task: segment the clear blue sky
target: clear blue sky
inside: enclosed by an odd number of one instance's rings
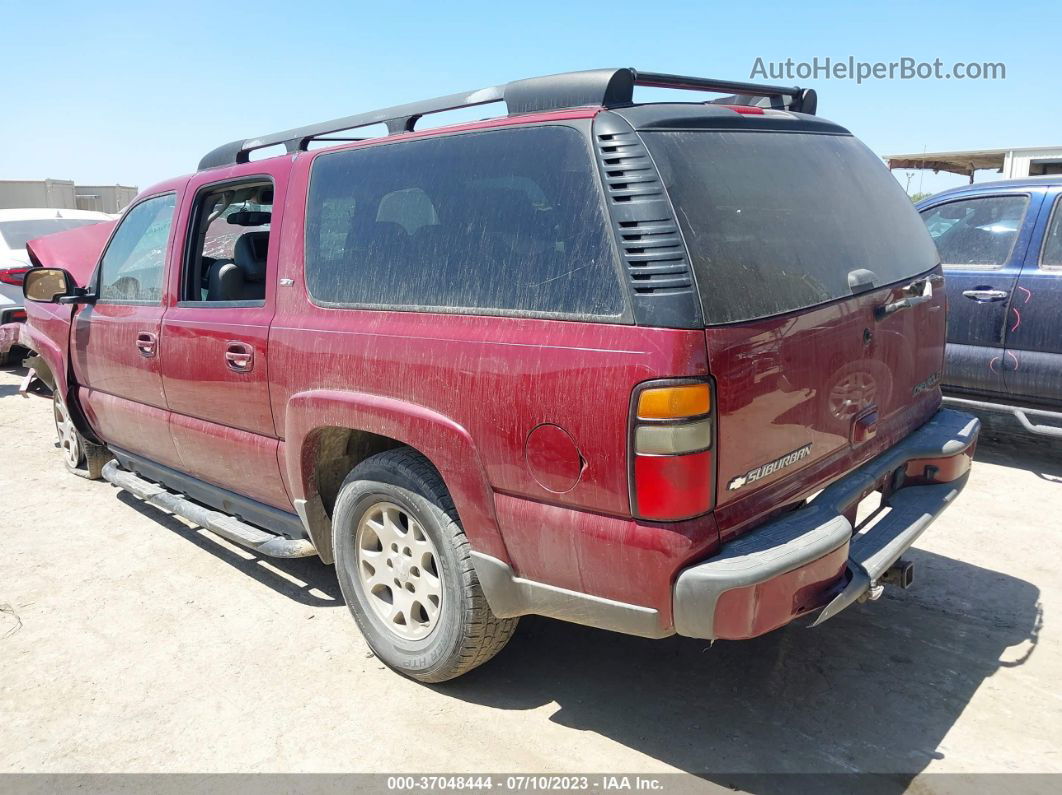
[[[818,89],[821,115],[846,125],[878,154],[1001,147],[1062,145],[1062,109],[1055,80],[1062,80],[1062,2],[894,2],[878,4],[843,2],[568,2],[328,2],[86,2],[1,0],[4,117],[0,129],[0,179],[71,178],[83,183],[148,184],[193,170],[200,156],[219,143],[383,106],[558,71],[617,66],[747,80],[756,59],[810,61],[814,56],[888,62],[908,55],[920,61],[1003,61],[1008,69],[1006,80],[795,81]],[[935,190],[965,181],[963,177],[928,175],[922,187]]]

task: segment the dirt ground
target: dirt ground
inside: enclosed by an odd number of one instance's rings
[[[854,608],[814,631],[794,626],[749,642],[648,641],[537,618],[524,619],[513,642],[494,661],[452,684],[428,687],[397,676],[372,657],[343,604],[332,569],[311,558],[287,562],[260,559],[144,505],[108,485],[66,475],[55,447],[49,402],[17,395],[18,372],[0,370],[0,491],[4,496],[0,587],[0,772],[301,772],[689,772],[726,786],[737,773],[891,771],[904,783],[923,772],[1062,772],[1062,630],[1052,619],[1062,613],[1062,456],[1059,444],[1003,433],[1015,424],[994,420],[979,447],[971,482],[959,501],[926,533],[914,551],[915,587]]]

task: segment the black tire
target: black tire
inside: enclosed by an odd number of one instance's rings
[[[22,361],[26,356],[26,352],[19,347],[15,346],[10,349],[6,352],[0,354],[0,367],[7,368],[16,368],[20,366]]]
[[[399,448],[374,455],[358,465],[343,482],[333,512],[333,540],[337,575],[344,598],[360,629],[376,656],[395,671],[423,682],[440,682],[455,678],[488,661],[504,647],[514,633],[518,618],[500,619],[492,614],[482,591],[472,563],[470,547],[449,494],[439,474],[427,459],[409,448]],[[397,508],[402,527],[410,535],[423,533],[431,543],[441,591],[434,622],[423,612],[426,636],[418,638],[403,637],[401,632],[415,632],[407,624],[388,623],[379,613],[379,603],[369,603],[374,594],[387,595],[390,583],[368,590],[365,558],[359,558],[359,527],[389,507]],[[385,564],[392,569],[390,556]]]
[[[58,443],[67,471],[78,476],[93,480],[100,479],[103,466],[112,457],[106,448],[88,441],[76,428],[70,418],[69,410],[58,393],[53,393],[53,412],[58,438]]]

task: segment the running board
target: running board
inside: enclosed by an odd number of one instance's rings
[[[231,515],[210,509],[122,468],[116,460],[111,460],[103,468],[101,474],[104,479],[146,503],[184,518],[231,542],[271,557],[286,558],[306,557],[316,555],[316,550],[310,541],[303,539],[291,539],[280,536],[246,523]]]
[[[1062,413],[1038,409],[1027,408],[1001,403],[995,403],[945,395],[942,401],[947,405],[969,409],[1012,414],[1020,423],[1027,432],[1054,438],[1062,439],[1062,427],[1031,422],[1028,415],[1045,418],[1062,424]]]

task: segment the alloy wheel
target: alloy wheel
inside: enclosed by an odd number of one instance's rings
[[[390,631],[404,640],[422,640],[433,631],[438,622],[443,594],[438,555],[435,547],[419,522],[406,510],[392,502],[377,502],[367,509],[360,520],[355,537],[357,576],[355,580],[360,587],[367,603]]]
[[[80,465],[82,458],[82,451],[79,436],[71,420],[67,409],[61,400],[57,399],[54,402],[54,418],[60,446],[66,463],[73,470]]]

